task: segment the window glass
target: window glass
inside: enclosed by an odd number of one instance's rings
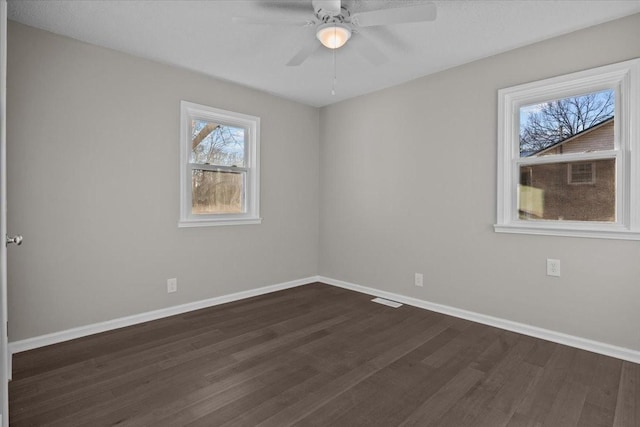
[[[211,171],[194,169],[192,172],[192,214],[199,215],[241,213],[245,211],[243,202],[244,196],[244,173],[229,172],[223,171]]]
[[[525,157],[610,150],[614,149],[613,119],[615,114],[615,92],[612,88],[607,90],[599,91],[524,106],[519,109],[519,123],[520,157]]]
[[[518,214],[520,220],[588,221],[605,222],[616,222],[615,159],[606,159],[592,162],[563,162],[524,166],[520,166],[520,180],[518,188]],[[580,181],[581,185],[577,185],[576,180]]]
[[[608,89],[529,105],[519,109],[519,129],[520,179],[518,190],[518,219],[525,220],[585,221],[616,222],[616,158],[568,162],[559,160],[564,156],[611,151],[615,149],[615,90]],[[551,158],[558,157],[558,162],[539,164],[537,158]]]
[[[191,120],[191,135],[192,141],[190,159],[190,163],[245,167],[245,129],[237,127],[225,125],[203,120]]]

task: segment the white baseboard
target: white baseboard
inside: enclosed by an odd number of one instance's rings
[[[314,280],[320,282],[374,296],[396,301],[401,303],[484,324],[565,345],[593,352],[636,363],[640,363],[640,351],[630,349],[570,335],[521,323],[482,314],[402,295],[363,286],[326,277],[320,276]]]
[[[9,343],[9,355],[90,335],[167,317],[174,315],[235,301],[316,282],[321,282],[331,285],[425,309],[542,339],[640,364],[640,351],[612,345],[508,320],[482,314],[368,287],[322,276],[314,276],[306,278],[259,288],[171,307],[80,327]]]
[[[82,337],[167,317],[187,312],[270,293],[311,283],[317,281],[317,276],[306,278],[273,285],[194,302],[152,311],[84,326],[13,342],[8,343],[10,355],[21,352]]]

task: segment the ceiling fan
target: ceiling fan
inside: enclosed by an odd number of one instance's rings
[[[310,37],[304,41],[302,47],[288,62],[286,66],[299,66],[322,45],[330,49],[337,49],[345,45],[355,33],[361,38],[361,28],[375,27],[389,25],[408,23],[431,21],[435,20],[437,13],[435,4],[431,2],[414,2],[400,6],[403,2],[389,1],[331,0],[312,0],[311,3],[302,1],[259,1],[260,6],[276,9],[288,13],[291,17],[272,19],[233,18],[234,23],[277,25],[289,25],[309,27],[314,29],[316,37]],[[384,62],[385,56],[373,43],[359,43],[358,52],[372,63],[377,64]],[[359,11],[357,6],[367,4],[367,10]],[[380,7],[371,9],[371,5]]]

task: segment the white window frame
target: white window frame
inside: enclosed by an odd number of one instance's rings
[[[619,63],[498,90],[497,222],[494,226],[495,232],[563,236],[640,240],[640,58]],[[521,107],[550,100],[594,92],[607,89],[615,89],[614,149],[610,151],[564,154],[527,159],[525,163],[534,164],[597,160],[612,158],[616,159],[616,222],[533,220],[520,220],[518,213],[518,189],[520,154],[519,147],[519,112]]]
[[[259,211],[260,182],[259,163],[260,128],[260,118],[243,114],[210,107],[181,100],[180,149],[180,215],[178,227],[195,227],[229,225],[260,224],[262,220]],[[233,169],[217,166],[194,165],[189,163],[191,151],[191,122],[195,119],[243,128],[245,132],[245,167],[241,170],[246,172],[244,199],[245,212],[236,214],[220,214],[198,215],[192,214],[192,169],[199,169],[212,170]]]

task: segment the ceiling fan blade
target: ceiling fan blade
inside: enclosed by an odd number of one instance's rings
[[[296,11],[309,14],[313,12],[313,8],[310,1],[294,0],[256,0],[252,1],[260,7],[266,9],[292,12],[296,12]]]
[[[300,65],[319,48],[320,44],[315,38],[309,38],[298,52],[297,54],[292,57],[286,65],[289,66],[298,66]]]
[[[365,37],[363,37],[361,33],[359,33],[357,43],[352,47],[365,59],[374,65],[380,65],[388,61],[388,57],[380,50],[376,46],[372,41]]]
[[[359,13],[355,14],[352,18],[353,23],[361,27],[365,27],[383,25],[388,25],[417,22],[432,21],[436,19],[437,13],[437,9],[435,3],[428,3],[420,5],[385,9]]]
[[[402,38],[397,35],[396,32],[389,27],[385,26],[372,26],[374,27],[359,28],[357,33],[363,34],[374,43],[379,46],[384,45],[394,51],[406,52],[409,48],[408,43]]]
[[[283,18],[262,18],[240,17],[233,17],[231,21],[235,24],[265,25],[286,26],[296,26],[301,27],[314,24],[314,22],[309,20],[307,21],[302,21],[294,20]]]

